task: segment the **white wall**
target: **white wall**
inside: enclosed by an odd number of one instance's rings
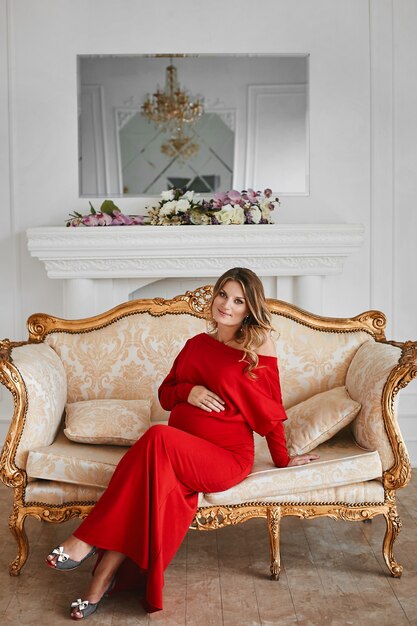
[[[31,259],[26,249],[24,232],[30,226],[63,224],[69,211],[85,209],[87,203],[78,196],[76,54],[128,54],[161,52],[310,53],[310,196],[286,198],[278,217],[283,222],[357,222],[365,224],[366,240],[362,251],[348,261],[343,275],[326,280],[325,309],[327,315],[349,316],[370,308],[380,308],[389,315],[388,335],[397,339],[417,338],[417,296],[412,284],[417,254],[414,243],[416,222],[417,140],[416,102],[417,98],[416,50],[417,3],[413,0],[270,0],[255,4],[252,0],[176,0],[160,0],[156,3],[109,0],[0,0],[0,251],[0,336],[26,337],[24,322],[28,315],[39,310],[61,315],[62,290],[58,281],[47,280],[42,264]],[[403,393],[401,420],[409,447],[417,464],[417,388],[415,384]],[[4,432],[9,410],[3,391],[0,400],[0,418]],[[120,203],[123,209],[135,211],[138,202],[129,198]]]

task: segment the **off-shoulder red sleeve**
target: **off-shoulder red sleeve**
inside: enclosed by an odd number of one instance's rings
[[[283,422],[278,422],[273,430],[268,433],[265,438],[274,464],[278,467],[286,467],[290,461],[290,457],[288,453],[283,425]]]
[[[268,363],[256,369],[257,380],[251,380],[246,377],[242,387],[245,397],[242,406],[245,419],[254,431],[261,435],[266,437],[267,442],[274,464],[281,468],[287,466],[290,460],[286,445],[283,423],[288,417],[283,406],[277,363],[271,358]]]
[[[187,401],[190,392],[194,385],[194,384],[186,382],[178,383],[176,372],[180,359],[184,358],[185,346],[176,358],[170,371],[158,389],[158,395],[161,406],[166,410],[171,411],[177,403]]]

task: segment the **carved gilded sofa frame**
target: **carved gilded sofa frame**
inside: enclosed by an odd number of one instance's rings
[[[352,318],[329,318],[313,315],[280,300],[268,300],[271,311],[315,330],[336,333],[365,331],[377,342],[390,344],[402,349],[399,361],[389,375],[382,392],[382,412],[385,428],[393,452],[394,464],[383,474],[384,502],[352,504],[344,502],[320,503],[265,502],[259,501],[239,504],[208,506],[198,509],[190,528],[203,531],[213,530],[241,523],[254,518],[266,518],[270,543],[270,578],[278,581],[280,572],[280,522],[282,517],[289,516],[310,519],[326,516],[336,520],[365,521],[382,514],[387,522],[382,549],[384,559],[392,577],[401,577],[403,567],[394,559],[393,546],[402,525],[397,511],[395,490],[407,486],[411,475],[410,460],[396,418],[394,401],[399,391],[417,376],[417,342],[387,342],[384,334],[386,319],[380,311],[369,311]],[[15,464],[15,455],[24,426],[27,409],[27,398],[25,384],[10,355],[15,347],[42,342],[50,332],[81,333],[104,327],[119,319],[142,311],[154,316],[190,314],[203,319],[205,306],[211,295],[211,286],[206,286],[170,300],[160,299],[130,301],[98,316],[81,320],[66,320],[43,314],[32,315],[28,320],[29,340],[25,342],[0,341],[0,380],[14,396],[14,414],[0,457],[0,478],[4,484],[14,489],[13,507],[8,524],[18,544],[18,554],[10,565],[10,575],[18,576],[28,557],[29,551],[28,539],[24,527],[25,519],[29,516],[51,523],[61,523],[73,518],[85,518],[94,506],[94,502],[70,502],[58,505],[24,502],[27,479],[26,471]]]

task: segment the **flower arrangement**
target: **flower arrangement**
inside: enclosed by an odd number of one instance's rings
[[[151,225],[193,225],[268,224],[272,223],[271,214],[276,205],[281,203],[277,197],[273,198],[271,189],[266,189],[263,193],[250,189],[241,192],[234,190],[214,194],[213,198],[209,200],[196,200],[193,191],[185,191],[181,189],[173,189],[162,192],[162,197],[158,207],[153,207],[149,209],[148,215]]]
[[[145,217],[140,215],[126,215],[116,206],[112,200],[105,200],[101,205],[99,211],[95,210],[91,202],[89,202],[90,206],[90,214],[83,215],[75,211],[70,215],[70,219],[66,221],[66,226],[70,227],[87,226],[112,226],[135,225],[142,225],[145,221]]]
[[[67,227],[90,226],[124,226],[149,224],[154,225],[193,225],[268,224],[272,223],[271,214],[276,205],[281,204],[278,197],[273,198],[271,189],[265,189],[263,193],[250,189],[241,192],[234,190],[214,194],[213,198],[206,200],[197,200],[194,192],[175,188],[162,193],[158,206],[150,207],[146,216],[138,215],[126,215],[116,206],[112,200],[105,200],[97,212],[90,201],[90,212],[84,215],[75,211],[71,213],[66,223]]]

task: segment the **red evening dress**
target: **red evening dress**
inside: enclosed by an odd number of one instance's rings
[[[128,555],[118,571],[115,589],[142,588],[144,606],[148,612],[161,610],[164,572],[184,538],[197,510],[198,493],[223,491],[239,483],[250,473],[254,458],[253,431],[265,436],[275,465],[283,467],[289,463],[282,422],[287,418],[282,403],[276,357],[259,356],[259,367],[255,370],[257,378],[253,379],[243,372],[248,363],[242,360],[243,352],[221,343],[205,332],[188,340],[159,389],[161,407],[171,411],[168,424],[153,425],[129,450],[120,461],[106,490],[93,509],[74,534],[78,538],[103,550],[113,550]],[[207,412],[186,402],[194,385],[204,385],[225,401],[225,411]]]

